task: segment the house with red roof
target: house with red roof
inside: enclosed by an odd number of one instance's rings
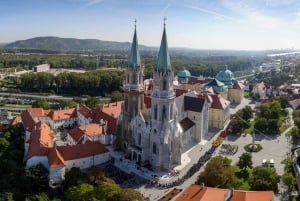
[[[273,191],[250,191],[242,190],[226,189],[207,187],[204,186],[193,184],[190,186],[177,197],[176,201],[273,201],[275,200]]]
[[[121,110],[122,102],[118,102],[104,105],[101,109],[91,109],[83,105],[79,105],[75,108],[59,110],[44,110],[41,108],[31,108],[22,112],[21,119],[25,129],[25,154],[24,158],[27,168],[40,163],[50,170],[49,178],[52,186],[55,183],[61,183],[64,178],[65,171],[74,167],[78,167],[82,169],[86,168],[106,162],[110,159],[109,151],[104,145],[112,144],[115,139],[115,128],[116,120]],[[57,128],[66,128],[73,127],[72,129],[67,130],[67,136],[64,137],[64,143],[57,143],[62,141],[61,137],[53,130]],[[78,122],[79,127],[76,126]]]
[[[254,94],[258,94],[260,98],[266,98],[266,86],[264,82],[259,82],[261,83],[257,83],[255,86],[254,84],[252,92]]]

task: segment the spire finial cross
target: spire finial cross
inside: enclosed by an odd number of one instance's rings
[[[137,20],[135,18],[134,23],[135,29],[136,27]]]
[[[165,17],[163,18],[164,22],[164,28],[166,26],[166,22],[167,18]]]

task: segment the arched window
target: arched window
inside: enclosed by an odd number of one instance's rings
[[[141,133],[138,133],[138,145],[141,145]]]
[[[166,90],[167,88],[167,81],[165,77],[163,80],[163,90]]]
[[[166,118],[166,108],[164,104],[162,112],[162,120],[165,120]]]
[[[170,107],[170,120],[174,119],[173,118],[173,104],[171,104]]]
[[[155,142],[153,142],[153,154],[157,154],[157,147]]]
[[[157,105],[155,105],[154,108],[154,119],[157,120]]]

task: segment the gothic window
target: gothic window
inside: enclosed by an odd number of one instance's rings
[[[128,97],[126,95],[125,100],[125,111],[129,110],[128,109]]]
[[[153,142],[153,154],[157,154],[157,147],[155,142]]]
[[[157,130],[155,128],[153,132],[154,132],[155,135],[157,132]]]
[[[167,88],[167,81],[165,77],[163,80],[163,90],[166,90]]]
[[[138,145],[141,145],[141,133],[139,133],[138,136]]]
[[[143,109],[143,97],[141,95],[140,100],[140,109]]]
[[[127,75],[127,83],[130,83],[129,76],[128,72]]]
[[[166,118],[166,108],[164,104],[162,112],[162,120],[165,120]]]
[[[136,80],[136,75],[134,73],[132,76],[132,83],[130,84],[135,84]]]
[[[154,119],[157,120],[157,105],[155,105],[154,108]]]
[[[173,117],[173,104],[171,104],[170,107],[170,118],[172,121]]]

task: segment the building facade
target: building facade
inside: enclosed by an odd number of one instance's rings
[[[132,55],[140,55],[136,52],[137,48],[136,31],[135,29],[129,64],[126,73],[127,77],[124,86],[124,97],[125,99],[123,109],[119,118],[120,134],[117,138],[123,145],[123,149],[128,157],[142,165],[150,164],[154,171],[159,170],[170,170],[175,166],[181,164],[181,160],[182,154],[186,151],[186,147],[192,143],[199,143],[208,132],[208,109],[209,105],[205,98],[199,97],[197,93],[193,92],[176,97],[175,90],[173,85],[174,75],[171,65],[168,49],[166,30],[164,26],[164,29],[156,65],[154,68],[150,91],[151,107],[143,107],[144,91],[140,85],[143,81],[141,76],[141,82],[132,83],[128,82],[132,73],[131,62]],[[135,69],[134,73],[140,73],[140,69]],[[136,59],[136,63],[140,65],[140,59]],[[141,101],[133,102],[140,99]]]

